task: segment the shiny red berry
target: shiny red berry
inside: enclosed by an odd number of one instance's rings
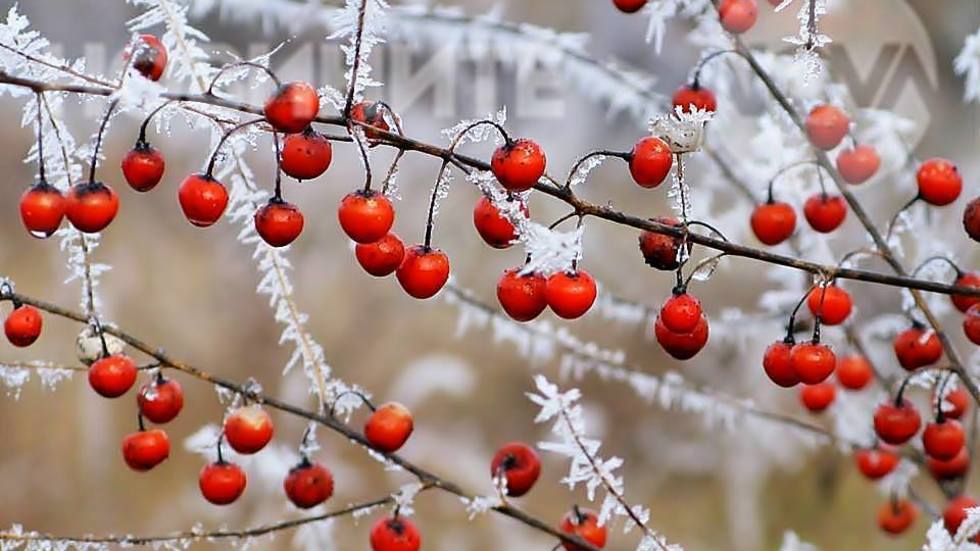
[[[316,117],[320,108],[320,100],[317,90],[309,84],[304,82],[292,82],[280,86],[274,95],[267,100],[264,109],[264,113],[267,120],[275,129],[283,133],[292,134],[304,131]]]
[[[793,345],[792,341],[783,340],[774,342],[767,347],[763,357],[763,367],[765,372],[772,382],[781,387],[788,388],[795,386],[800,382],[798,376],[792,366],[790,356]]]
[[[788,239],[793,233],[795,229],[797,216],[792,206],[787,203],[779,202],[768,202],[756,206],[751,217],[751,226],[756,237],[763,243],[771,246],[779,244]]]
[[[917,180],[920,197],[928,203],[935,206],[943,206],[954,202],[960,195],[963,185],[962,178],[956,165],[946,159],[934,158],[923,162],[917,173]]]
[[[164,73],[168,62],[168,53],[166,48],[160,40],[155,36],[148,34],[142,34],[135,45],[132,60],[132,66],[141,74],[148,79],[154,81],[158,81]]]
[[[836,162],[838,171],[843,179],[847,182],[854,185],[862,184],[874,176],[878,171],[881,165],[881,159],[875,147],[868,145],[858,145],[853,148],[845,149],[840,152]]]
[[[584,270],[579,269],[574,271],[557,272],[548,278],[545,291],[545,295],[549,306],[554,313],[561,318],[570,320],[579,318],[591,309],[597,297],[597,286],[593,277]]]
[[[139,192],[146,192],[151,190],[159,184],[165,172],[165,160],[161,153],[146,142],[139,142],[123,159],[121,166],[124,177],[131,188]]]
[[[942,481],[958,479],[968,472],[970,465],[970,461],[969,454],[965,446],[957,456],[950,460],[946,461],[939,460],[931,457],[926,457],[926,466],[932,476],[937,480]]]
[[[301,133],[290,134],[284,139],[281,156],[281,167],[284,173],[298,180],[308,180],[316,178],[326,172],[332,161],[332,146],[329,140],[323,135],[309,127]]]
[[[51,236],[60,226],[67,210],[67,201],[61,191],[42,180],[29,188],[21,197],[19,207],[23,225],[32,236],[38,238],[46,238]]]
[[[965,445],[965,435],[961,424],[953,419],[942,418],[944,419],[926,425],[922,438],[924,449],[928,456],[941,460],[949,460],[954,458]]]
[[[384,118],[384,107],[381,103],[366,101],[355,104],[352,108],[350,115],[353,120],[371,126],[364,129],[366,137],[370,140],[379,140],[383,137],[379,132],[390,132],[390,126]]]
[[[970,341],[974,344],[980,346],[980,303],[971,307],[966,313],[963,323],[964,332]]]
[[[813,385],[824,382],[833,372],[836,366],[836,357],[830,347],[824,344],[812,342],[805,342],[794,345],[790,353],[790,360],[792,368],[802,383]]]
[[[836,377],[841,386],[850,390],[861,390],[867,386],[875,376],[871,365],[865,357],[858,355],[849,355],[839,359],[836,370]]]
[[[418,299],[427,299],[437,294],[447,283],[450,273],[450,266],[448,256],[440,250],[420,245],[416,245],[406,250],[403,262],[396,271],[396,277],[403,289],[411,296]]]
[[[13,345],[17,347],[27,347],[33,344],[39,337],[41,333],[43,324],[43,318],[40,312],[32,306],[28,305],[20,305],[13,309],[4,321],[4,330],[7,340]]]
[[[390,232],[375,243],[363,244],[358,243],[355,247],[355,255],[359,263],[366,272],[375,277],[384,277],[394,273],[402,263],[405,255],[405,248],[403,242],[396,234]]]
[[[634,13],[646,6],[648,0],[612,0],[616,8],[625,13]]]
[[[358,243],[372,243],[379,240],[389,233],[394,223],[395,217],[395,210],[389,199],[382,194],[372,190],[366,191],[360,190],[349,194],[344,197],[338,209],[338,219],[343,230],[351,239]]]
[[[247,479],[244,470],[236,464],[222,461],[218,461],[202,468],[199,475],[199,488],[204,498],[209,502],[215,505],[228,505],[237,500],[243,493],[247,484]]]
[[[655,323],[655,335],[658,342],[669,355],[678,360],[684,361],[692,358],[704,348],[709,338],[709,326],[706,317],[702,316],[692,332],[688,333],[675,333],[666,328],[659,316]]]
[[[848,292],[835,285],[828,285],[824,287],[817,286],[808,294],[807,305],[809,310],[815,317],[819,315],[822,323],[826,325],[833,326],[841,324],[850,316],[853,306],[852,298]]]
[[[675,333],[691,333],[699,323],[703,313],[699,299],[691,294],[685,292],[674,294],[668,298],[662,307],[659,315],[666,329]]]
[[[393,453],[402,448],[414,430],[414,422],[411,412],[402,404],[395,402],[388,402],[378,407],[367,420],[364,427],[364,436],[373,448],[384,453]]]
[[[810,412],[817,413],[823,412],[832,404],[836,397],[836,387],[833,383],[827,382],[811,385],[803,385],[800,389],[800,398],[801,402]]]
[[[137,396],[137,402],[141,415],[153,423],[160,424],[167,423],[174,419],[181,412],[184,402],[184,395],[181,385],[176,380],[164,378],[161,374],[145,384],[139,389]]]
[[[919,326],[914,326],[898,334],[894,341],[894,350],[901,366],[908,371],[912,371],[921,367],[929,366],[939,361],[943,353],[942,344],[935,332]]]
[[[168,458],[170,450],[170,441],[165,431],[158,429],[144,430],[127,435],[123,440],[122,447],[123,456],[127,465],[132,469],[139,472],[144,472],[150,470]]]
[[[527,139],[520,139],[506,143],[498,148],[493,155],[491,163],[491,169],[497,179],[504,188],[512,192],[521,192],[532,188],[544,174],[546,169],[546,157],[540,146],[534,141]]]
[[[822,233],[832,232],[842,225],[848,213],[848,205],[842,196],[819,193],[808,198],[804,205],[804,215],[810,226],[816,231]]]
[[[137,369],[133,360],[124,354],[116,354],[99,359],[88,368],[88,379],[91,387],[101,396],[109,398],[115,398],[123,395],[133,386],[137,377]]]
[[[890,501],[882,505],[878,513],[878,522],[879,526],[884,532],[894,535],[900,534],[906,531],[916,520],[918,516],[918,511],[914,504],[907,500],[900,500]]]
[[[600,549],[605,546],[607,538],[607,529],[605,525],[600,525],[597,513],[591,510],[577,507],[564,516],[560,525],[560,530],[564,533],[576,536]],[[566,551],[584,551],[583,547],[563,541],[562,545]]]
[[[370,533],[370,542],[372,551],[418,551],[421,547],[421,536],[418,530],[410,520],[403,516],[381,517],[373,526]]]
[[[660,185],[667,177],[673,165],[673,154],[668,144],[658,137],[644,137],[637,142],[629,156],[629,167],[633,180],[640,186],[646,188],[654,188]]]
[[[903,444],[913,437],[918,431],[921,425],[921,419],[919,413],[911,403],[903,399],[899,403],[889,401],[879,405],[874,414],[874,429],[879,438],[888,444],[899,445]]]
[[[521,274],[521,268],[514,268],[503,273],[497,285],[497,297],[504,311],[514,320],[524,322],[532,320],[538,317],[548,305],[546,293],[547,279],[538,273]]]
[[[943,512],[943,524],[950,536],[954,536],[962,523],[967,517],[966,509],[974,508],[980,505],[976,500],[968,496],[961,495],[950,500]],[[976,536],[970,540],[976,543],[980,543],[980,536]]]
[[[649,231],[644,231],[640,236],[639,241],[640,249],[647,264],[656,269],[664,271],[675,271],[679,265],[678,254],[683,242],[682,238]],[[682,227],[682,223],[675,218],[669,217],[652,219],[654,222],[675,227]],[[688,242],[688,249],[690,253],[692,244]]]
[[[968,408],[971,402],[970,396],[966,390],[960,386],[956,386],[948,391],[943,399],[942,411],[944,416],[953,419],[960,419]],[[938,397],[934,396],[934,401]]]
[[[194,174],[186,178],[178,188],[178,199],[185,216],[190,223],[198,227],[209,227],[218,221],[224,213],[228,203],[228,193],[224,185],[212,177],[205,174]]]
[[[271,441],[274,431],[274,426],[271,418],[265,410],[258,405],[242,406],[230,414],[225,420],[223,429],[225,438],[230,446],[236,451],[242,454],[254,454],[261,450]]]
[[[855,454],[856,463],[861,473],[867,478],[871,480],[878,480],[888,475],[898,466],[900,459],[898,455],[889,449],[879,447],[874,449],[866,449],[858,450]]]
[[[974,199],[969,203],[964,211],[963,220],[963,226],[968,235],[975,241],[980,242],[980,197]]]
[[[528,445],[520,442],[513,442],[505,445],[498,450],[491,461],[491,474],[492,478],[503,477],[506,481],[507,495],[513,497],[520,497],[528,493],[539,477],[541,472],[541,461],[535,450]]]
[[[334,479],[331,472],[325,467],[318,463],[313,463],[304,458],[301,462],[290,470],[284,481],[284,490],[289,500],[297,507],[303,509],[308,509],[324,503],[334,494]]]
[[[974,304],[980,304],[980,298],[961,295],[951,295],[951,299],[955,307],[960,311],[966,313]],[[980,274],[969,272],[960,274],[954,284],[955,286],[980,288]]]
[[[488,197],[482,195],[476,205],[473,212],[473,219],[475,227],[482,238],[487,244],[496,249],[504,249],[510,247],[518,237],[516,229],[510,221],[504,216],[500,212]],[[526,204],[521,203],[521,209],[526,216],[530,216]]]
[[[74,185],[67,196],[66,207],[66,216],[73,226],[82,233],[96,233],[103,230],[112,222],[119,210],[119,197],[112,188],[100,182],[90,182]]]
[[[300,210],[295,205],[273,197],[269,202],[258,210],[254,216],[254,223],[257,232],[266,243],[273,247],[283,247],[292,243],[302,232],[304,225],[304,218]]]
[[[756,22],[758,15],[758,8],[756,0],[722,0],[718,8],[721,23],[723,28],[727,31],[734,34],[741,34],[752,28]]]
[[[815,147],[827,151],[834,149],[839,145],[847,134],[850,126],[850,119],[843,111],[833,105],[824,104],[814,107],[807,117],[805,123],[806,131],[810,141]]]
[[[714,113],[717,109],[717,101],[714,93],[710,90],[702,86],[692,86],[684,85],[677,89],[672,98],[672,103],[675,109],[680,107],[684,113],[689,113],[693,110],[701,110]]]

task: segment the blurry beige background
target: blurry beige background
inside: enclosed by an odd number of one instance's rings
[[[405,401],[416,415],[417,432],[404,451],[409,458],[460,483],[473,493],[489,493],[489,457],[503,441],[546,439],[548,427],[531,424],[536,410],[524,396],[537,369],[556,380],[558,362],[530,366],[509,343],[495,345],[488,333],[454,337],[459,309],[438,299],[423,303],[407,298],[393,279],[375,280],[362,273],[334,218],[337,201],[361,183],[353,148],[339,144],[329,173],[313,183],[288,185],[287,194],[306,214],[307,229],[291,252],[297,298],[310,317],[309,325],[339,377],[372,390],[377,398]],[[653,526],[689,550],[774,549],[788,528],[825,549],[918,549],[928,523],[921,519],[910,536],[897,541],[881,536],[874,519],[881,497],[835,449],[787,451],[786,457],[761,459],[739,432],[704,428],[699,416],[650,408],[627,389],[591,378],[563,384],[583,387],[591,432],[604,438],[604,454],[623,456],[630,500],[651,507]],[[250,486],[240,503],[221,509],[206,505],[197,492],[196,478],[203,459],[183,450],[182,441],[205,423],[221,421],[222,409],[212,388],[182,377],[187,396],[185,411],[167,429],[175,446],[171,459],[147,475],[126,470],[118,449],[121,437],[133,429],[133,393],[114,402],[96,397],[81,376],[48,393],[31,381],[18,399],[0,397],[0,527],[20,523],[31,529],[61,533],[166,533],[195,525],[241,527],[297,515],[283,499],[279,473],[264,473],[261,454],[249,468]],[[186,224],[174,199],[177,182],[203,163],[208,137],[174,129],[179,138],[155,137],[151,140],[167,156],[167,177],[158,189],[144,197],[129,190],[116,167],[134,140],[139,121],[128,116],[112,125],[101,177],[121,193],[121,214],[104,236],[96,258],[113,266],[100,287],[107,318],[193,364],[234,379],[256,378],[269,392],[300,402],[307,396],[302,376],[279,377],[290,351],[277,345],[280,331],[264,299],[254,293],[257,277],[250,250],[234,240],[238,229],[225,222],[203,232]],[[976,1],[912,2],[935,49],[936,91],[923,102],[932,123],[920,147],[922,155],[941,153],[962,163],[969,196],[978,191],[976,110],[960,103],[961,84],[949,67],[965,36],[980,24]],[[594,34],[590,51],[654,71],[665,94],[680,83],[699,53],[672,30],[665,54],[657,58],[642,40],[646,21],[617,14],[604,0],[503,1],[505,18]],[[67,273],[56,242],[33,241],[20,227],[15,200],[36,169],[20,162],[33,137],[19,126],[19,104],[6,98],[0,105],[8,130],[0,134],[0,170],[8,175],[0,217],[0,274],[14,279],[20,291],[66,305],[78,303],[78,286],[61,284]],[[578,155],[599,145],[625,149],[642,133],[643,122],[607,117],[603,108],[569,91],[561,119],[512,118],[512,130],[541,140],[555,172],[561,175]],[[111,57],[126,40],[124,22],[136,12],[121,2],[106,0],[33,0],[19,3],[36,27],[70,56],[100,49]],[[720,350],[682,366],[666,359],[641,326],[610,323],[593,314],[567,327],[577,335],[626,352],[632,363],[656,374],[675,369],[734,394],[758,396],[764,378],[727,378],[725,370],[759,370],[757,361],[731,365]],[[418,500],[419,522],[428,550],[550,549],[554,542],[492,514],[467,522],[461,505],[452,497],[432,492]],[[494,253],[480,242],[469,219],[477,192],[459,184],[442,206],[435,242],[450,254],[456,280],[491,302],[498,273],[522,261],[520,250]],[[584,265],[614,294],[656,307],[670,290],[671,276],[646,270],[635,246],[635,232],[590,220]],[[321,459],[338,479],[334,507],[383,495],[409,480],[404,474],[389,474],[342,439],[321,431]],[[422,238],[425,202],[438,166],[435,160],[411,156],[404,165],[397,231],[409,242]],[[716,311],[725,306],[752,307],[762,285],[750,261],[734,260],[698,293]],[[586,196],[666,215],[666,190],[646,194],[625,180],[620,166],[609,162],[586,187]],[[392,100],[413,135],[433,141],[457,119],[475,117],[467,78],[462,78],[454,117],[434,116],[430,96],[406,106]],[[562,459],[545,455],[543,480],[519,505],[556,522],[572,502],[586,502],[583,494],[570,495],[558,482],[568,466]],[[40,343],[23,352],[0,344],[0,360],[39,359],[70,362],[77,326],[49,317]],[[248,44],[286,39],[280,30],[265,39],[258,25],[244,28],[210,17],[197,24],[216,41],[247,54]],[[340,549],[365,549],[370,522],[343,519],[335,527]],[[801,416],[794,393],[762,389],[765,407]],[[304,428],[298,421],[276,414],[278,443],[292,449]],[[894,301],[894,295],[863,285],[858,307],[873,311]],[[839,39],[867,40],[889,30],[865,23],[840,27]],[[78,109],[68,117],[80,138],[96,130],[96,116]],[[548,220],[564,212],[538,197],[530,205],[535,219]],[[252,155],[261,178],[272,184],[271,154]],[[257,544],[260,549],[290,549],[291,532]],[[513,81],[501,72],[498,104],[514,99]],[[468,13],[483,13],[496,2],[458,0]],[[794,12],[764,20],[792,31]],[[283,56],[318,38],[313,32],[286,46]],[[630,539],[614,536],[608,548],[627,550]],[[923,479],[915,486],[936,499],[935,486]],[[378,152],[376,166],[385,168],[392,152]],[[860,235],[851,219],[847,231]],[[885,197],[896,206],[903,197]]]

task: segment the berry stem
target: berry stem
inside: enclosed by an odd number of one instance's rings
[[[580,214],[576,211],[572,212],[567,214],[561,217],[551,224],[548,228],[549,230],[553,230],[562,223]]]
[[[590,159],[597,157],[604,157],[611,156],[621,158],[627,162],[631,161],[633,157],[632,153],[626,152],[621,152],[609,150],[598,150],[589,153],[577,160],[572,167],[569,173],[564,186],[566,190],[570,189],[572,184],[572,180],[581,166]]]
[[[742,58],[741,53],[736,50],[730,49],[725,50],[719,50],[711,53],[701,59],[695,69],[691,83],[691,88],[694,90],[699,90],[701,86],[700,81],[702,70],[707,63],[725,54],[735,54]]]
[[[361,64],[361,54],[363,42],[363,36],[368,0],[362,0],[359,7],[354,42],[354,53],[350,76],[350,82],[343,113],[344,119],[349,118],[356,94],[356,86]]]
[[[912,273],[913,277],[916,277],[926,265],[936,261],[943,261],[953,268],[956,274],[957,278],[962,277],[964,273],[954,260],[953,260],[947,256],[941,255],[937,255],[928,258],[918,265]]]
[[[220,78],[229,70],[240,67],[249,67],[263,71],[271,78],[276,85],[277,89],[282,86],[282,82],[272,70],[268,67],[259,63],[251,61],[240,61],[230,64],[224,65],[213,78],[205,92],[209,96],[214,95],[213,90]]]
[[[726,242],[731,242],[719,229],[714,226],[702,221],[695,220],[691,220],[685,223],[688,226],[698,226],[703,227],[707,229],[715,234],[722,240]]]
[[[219,435],[216,446],[217,450],[217,459],[216,463],[220,465],[226,464],[222,452],[222,445],[224,438],[224,432],[221,432]]]
[[[774,203],[773,189],[776,182],[778,180],[794,169],[805,166],[812,165],[816,166],[819,174],[820,170],[824,169],[817,160],[811,159],[796,161],[780,169],[770,180],[768,186],[767,201],[768,205]],[[821,181],[820,179],[821,188],[825,189],[823,184],[822,175],[820,173]]]
[[[373,178],[369,155],[366,147],[364,143],[365,133],[360,127],[355,132],[353,121],[348,119],[347,129],[358,148],[365,171],[365,179],[364,192],[370,192]]]
[[[275,151],[276,167],[276,174],[274,196],[274,201],[279,202],[283,202],[282,187],[281,149],[279,137],[279,132],[273,132],[273,139]]]
[[[890,240],[899,219],[902,214],[916,204],[921,199],[921,195],[917,195],[901,207],[890,220],[886,233],[884,238],[886,242]]]
[[[144,432],[145,430],[144,419],[141,413],[138,413],[137,415],[139,431]]]
[[[348,395],[354,395],[359,397],[366,406],[373,412],[377,410],[376,406],[371,401],[365,394],[358,390],[346,390],[337,395],[334,399],[329,410],[330,417],[335,417],[335,410],[338,403],[342,398]]]
[[[168,100],[150,112],[141,125],[139,135],[137,142],[137,146],[143,145],[144,146],[148,145],[146,138],[149,123],[157,114],[170,105],[176,102],[176,100]]]
[[[223,146],[230,137],[233,134],[244,128],[261,123],[265,122],[266,118],[260,118],[241,123],[231,128],[222,136],[210,158],[205,174],[206,178],[213,179],[213,175],[218,156]]]
[[[435,211],[443,181],[443,176],[448,167],[449,161],[445,159],[441,166],[436,183],[434,186],[430,197],[424,241],[424,249],[428,252],[431,248],[431,243],[434,226],[434,219]]]
[[[695,274],[704,267],[727,256],[727,253],[720,253],[702,260],[693,268],[684,281],[682,288],[684,289],[688,288]]]
[[[39,182],[46,182],[45,171],[45,165],[43,145],[43,125],[42,106],[44,101],[43,92],[37,90],[36,94],[37,112],[37,140],[39,172]]]
[[[795,324],[795,319],[798,312],[802,306],[807,300],[811,292],[816,288],[817,284],[813,283],[798,302],[791,313],[787,324],[789,329],[788,329],[791,335]]]
[[[111,115],[119,103],[119,100],[113,100],[107,108],[101,123],[92,157],[89,176],[89,183],[94,183],[95,180],[98,158],[106,128]]]

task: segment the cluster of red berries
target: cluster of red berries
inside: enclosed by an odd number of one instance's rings
[[[681,286],[674,289],[672,296],[665,301],[655,321],[655,335],[658,342],[669,355],[679,360],[687,360],[694,357],[706,345],[709,334],[708,322],[698,299]]]
[[[721,25],[727,31],[733,34],[741,34],[747,32],[755,25],[758,15],[758,6],[756,0],[722,0],[718,5],[718,9]],[[636,13],[647,5],[648,0],[613,0],[614,6],[624,13]],[[774,5],[779,5],[777,0]]]

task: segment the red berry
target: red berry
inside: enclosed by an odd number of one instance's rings
[[[799,383],[799,378],[793,369],[790,357],[791,350],[793,346],[792,341],[777,341],[768,346],[764,354],[763,361],[763,367],[768,377],[777,385],[781,387],[788,388],[795,386]]]
[[[440,250],[420,245],[416,245],[406,250],[403,262],[396,271],[396,276],[400,284],[407,294],[418,299],[427,299],[437,294],[444,286],[449,279],[450,271],[449,258]]]
[[[138,142],[136,146],[124,157],[121,166],[125,179],[131,188],[139,192],[146,192],[151,190],[159,184],[165,172],[165,160],[161,153],[146,142]]]
[[[91,387],[100,395],[107,398],[115,398],[123,395],[133,386],[137,377],[137,369],[133,360],[124,354],[116,354],[99,359],[90,366],[88,372],[88,379]]]
[[[961,425],[957,420],[943,418],[943,420],[930,423],[925,427],[922,438],[925,451],[928,456],[941,460],[950,460],[958,454],[965,444],[965,436]]]
[[[943,512],[943,519],[944,527],[951,536],[954,536],[962,523],[967,517],[966,509],[974,508],[980,505],[975,499],[967,496],[959,496],[949,501]],[[973,542],[980,543],[980,536],[977,536],[972,539]]]
[[[706,345],[709,335],[708,319],[702,316],[694,330],[689,333],[676,333],[669,331],[658,316],[655,325],[655,335],[658,342],[669,355],[678,360],[687,360],[694,357]]]
[[[898,466],[900,459],[898,455],[888,449],[882,448],[857,450],[855,457],[858,468],[865,477],[871,480],[878,480],[889,474]]]
[[[368,419],[364,428],[365,437],[373,448],[384,453],[393,453],[400,449],[408,439],[414,430],[414,422],[411,412],[402,404],[395,402],[388,402],[377,408]]]
[[[332,161],[332,146],[329,140],[323,135],[309,127],[301,133],[290,134],[284,139],[281,157],[281,169],[288,175],[299,180],[308,180],[316,178],[323,174],[329,167]]]
[[[372,551],[418,551],[421,547],[421,537],[419,531],[408,518],[401,516],[393,516],[380,518],[374,525],[370,533],[370,540]]]
[[[963,219],[963,226],[968,235],[975,241],[980,242],[980,197],[979,197],[972,200],[967,206],[964,212]]]
[[[974,304],[980,304],[980,298],[961,295],[951,295],[951,299],[955,307],[962,312],[967,312]],[[961,274],[954,283],[955,286],[980,288],[980,274],[970,272]]]
[[[843,111],[833,105],[823,104],[814,108],[809,114],[805,122],[807,134],[812,144],[817,148],[827,151],[834,149],[839,145],[848,132],[850,124],[850,119]]]
[[[699,300],[694,296],[686,293],[674,294],[664,303],[659,315],[666,329],[675,333],[690,333],[699,324],[703,311]]]
[[[576,536],[600,549],[605,546],[607,538],[607,527],[599,524],[598,516],[594,511],[587,509],[580,509],[576,507],[565,515],[560,525],[560,530],[564,533]],[[585,551],[582,547],[571,543],[563,542],[562,545],[566,551]]]
[[[20,305],[13,309],[4,321],[4,329],[6,337],[11,344],[17,347],[27,347],[34,343],[39,337],[41,333],[43,324],[43,318],[40,312],[32,306],[28,305]]]
[[[514,320],[524,322],[532,320],[538,317],[548,305],[546,293],[547,279],[538,273],[521,274],[521,268],[514,268],[503,273],[497,285],[497,297],[504,311]]]
[[[226,418],[223,429],[225,438],[230,446],[236,451],[242,454],[253,454],[261,450],[272,440],[274,429],[272,420],[268,413],[258,405],[251,405],[238,408]]]
[[[971,307],[966,313],[963,323],[964,332],[970,341],[976,345],[980,345],[980,303]]]
[[[849,316],[852,310],[852,300],[849,293],[836,285],[829,285],[825,287],[815,287],[810,293],[807,300],[807,304],[810,311],[815,317],[819,314],[822,324],[833,326],[843,323]]]
[[[186,178],[178,188],[178,199],[185,216],[192,225],[199,227],[209,227],[218,221],[224,213],[228,203],[228,193],[224,185],[212,177],[205,174],[194,174]]]
[[[382,103],[366,101],[355,104],[352,108],[350,115],[353,120],[359,122],[367,124],[374,128],[364,128],[365,136],[370,140],[380,140],[382,136],[379,131],[386,132],[390,132],[390,127],[384,117],[383,107]]]
[[[640,10],[646,5],[648,0],[613,0],[614,5],[621,11],[625,13],[634,13]]]
[[[857,355],[850,355],[840,358],[836,370],[836,377],[841,386],[850,390],[861,390],[867,386],[875,376],[871,364],[863,356]]]
[[[696,87],[685,85],[677,89],[673,95],[672,102],[674,108],[680,107],[684,113],[690,113],[694,110],[701,110],[711,112],[717,111],[717,101],[714,93],[710,90],[701,86]]]
[[[110,187],[100,182],[91,182],[87,183],[74,185],[67,196],[66,207],[67,218],[76,229],[84,233],[96,233],[106,228],[113,220],[118,212],[119,206],[119,198],[115,191]]]
[[[798,343],[791,349],[790,356],[791,365],[801,382],[809,385],[813,385],[824,382],[833,372],[836,366],[836,357],[830,347],[824,344],[813,342]]]
[[[338,219],[343,230],[355,242],[364,244],[376,242],[388,234],[394,224],[395,214],[394,208],[388,198],[382,194],[371,190],[360,190],[349,194],[344,197],[338,209]]]
[[[55,187],[41,180],[29,188],[21,197],[19,206],[22,222],[27,230],[33,237],[42,238],[50,237],[59,228],[67,210],[67,201],[62,193]]]
[[[888,401],[878,406],[874,415],[874,424],[875,432],[881,440],[889,444],[896,445],[904,444],[917,433],[921,425],[921,420],[918,412],[912,404],[905,399],[899,403]]]
[[[266,243],[273,247],[284,247],[293,242],[302,232],[304,225],[304,217],[298,208],[292,204],[273,197],[269,202],[258,210],[254,216],[254,223],[257,232]]]
[[[593,277],[584,270],[579,269],[574,271],[562,272],[557,272],[548,278],[545,291],[545,295],[549,306],[556,315],[564,319],[576,319],[584,315],[593,305],[597,296],[597,286]]]
[[[326,501],[333,495],[334,487],[334,480],[330,470],[318,463],[312,463],[304,458],[299,464],[292,468],[284,481],[284,489],[287,496],[294,505],[302,509],[308,509],[316,506]]]
[[[840,195],[829,195],[818,193],[807,200],[804,205],[804,214],[807,221],[814,230],[821,233],[828,233],[837,229],[844,221],[847,215],[848,209],[846,201]]]
[[[920,197],[931,205],[942,206],[952,203],[959,197],[963,185],[962,178],[956,165],[946,159],[934,158],[923,162],[917,173],[917,180]]]
[[[800,398],[803,405],[810,411],[814,413],[819,413],[824,411],[832,404],[836,397],[836,386],[829,382],[819,383],[819,384],[802,386],[800,390]]]
[[[905,532],[916,520],[918,515],[918,511],[914,504],[906,500],[895,500],[883,504],[878,513],[878,522],[881,529],[889,534],[896,535]]]
[[[676,270],[679,265],[678,254],[683,241],[681,238],[649,231],[644,231],[639,238],[640,249],[647,264],[656,269],[666,271]],[[676,227],[682,227],[682,223],[677,219],[670,217],[654,218],[653,222]],[[691,250],[691,243],[688,243],[688,250]]]
[[[473,212],[473,221],[478,232],[485,242],[492,247],[498,249],[509,248],[518,237],[515,228],[508,219],[504,217],[488,197],[482,195],[476,205]],[[529,211],[526,204],[522,204],[520,209],[529,217]]]
[[[881,159],[875,147],[868,145],[858,145],[851,149],[845,149],[840,152],[836,162],[839,173],[846,182],[855,185],[864,183],[877,173],[881,164]]]
[[[160,40],[155,36],[148,34],[142,34],[139,38],[139,42],[134,46],[135,54],[133,57],[132,66],[145,77],[153,81],[158,81],[162,76],[165,71],[168,61],[168,53],[166,48]]]
[[[793,234],[796,224],[796,214],[791,205],[781,202],[768,202],[756,206],[751,217],[751,226],[756,236],[762,243],[772,246],[783,242]]]
[[[544,152],[536,142],[528,139],[519,139],[500,146],[493,155],[491,163],[491,169],[497,179],[504,188],[512,192],[521,192],[532,188],[544,174],[546,167],[546,158]]]
[[[491,475],[494,479],[500,476],[505,477],[507,489],[507,495],[513,497],[520,497],[528,493],[540,476],[541,468],[541,463],[538,455],[532,447],[520,442],[513,442],[505,445],[498,450],[492,459],[491,468]]]
[[[758,15],[758,8],[756,0],[722,0],[718,9],[722,26],[727,31],[734,34],[741,34],[752,28],[756,22]]]
[[[950,460],[946,461],[939,460],[931,457],[926,457],[926,465],[932,476],[937,480],[943,481],[956,479],[961,477],[968,471],[970,464],[969,454],[965,446],[957,456]]]
[[[968,408],[971,400],[967,391],[961,387],[958,386],[947,392],[942,401],[946,404],[942,409],[944,417],[954,419],[960,419]],[[936,398],[934,395],[934,402]]]
[[[316,117],[320,108],[320,100],[317,90],[309,84],[304,82],[292,82],[280,86],[274,95],[267,100],[264,109],[264,113],[267,120],[276,130],[289,134],[299,133],[307,128]]]
[[[629,168],[634,181],[640,186],[646,188],[654,188],[658,186],[666,179],[673,165],[673,154],[668,144],[658,137],[644,137],[636,143],[629,157]]]
[[[356,244],[355,249],[355,254],[358,261],[365,271],[376,277],[383,277],[395,272],[402,263],[405,255],[405,248],[403,242],[396,234],[390,232],[376,242],[367,244]]]
[[[225,505],[233,503],[241,496],[245,489],[247,482],[246,475],[243,469],[236,464],[219,461],[205,466],[199,474],[199,487],[204,499],[215,505]]]
[[[123,439],[122,451],[125,462],[132,469],[139,472],[148,471],[168,458],[170,449],[169,438],[164,430],[154,429],[152,430],[143,430],[128,435]]]
[[[181,386],[176,380],[163,378],[162,373],[141,387],[137,395],[137,403],[141,414],[150,421],[157,424],[164,424],[174,419],[182,409],[184,401],[184,394]]]
[[[936,363],[941,357],[943,353],[942,344],[935,332],[919,326],[914,326],[899,334],[894,341],[894,349],[899,362],[905,370],[910,371]]]

